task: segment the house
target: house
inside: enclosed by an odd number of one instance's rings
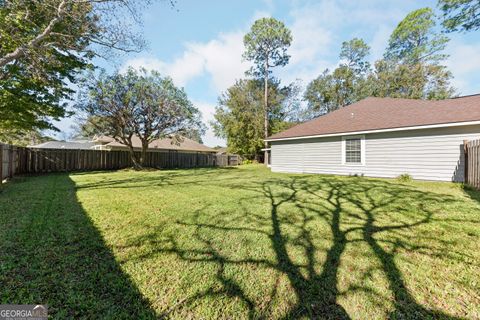
[[[171,137],[153,140],[149,145],[148,151],[166,151],[171,150],[185,152],[194,152],[215,153],[218,152],[214,149],[206,146],[193,140],[184,137],[179,141],[175,142]],[[100,150],[129,150],[127,146],[108,136],[97,136],[92,139],[94,144],[93,149]],[[132,136],[132,146],[138,151],[142,149],[141,140],[136,136]]]
[[[87,141],[48,141],[40,144],[27,146],[31,148],[42,149],[66,149],[87,150],[92,149],[95,145],[95,143],[90,141],[85,140]]]
[[[217,148],[215,149],[217,154],[220,155],[224,155],[229,154],[227,147],[219,147],[221,148]]]
[[[115,140],[114,138],[106,136],[97,136],[90,140],[58,141],[51,141],[36,145],[28,146],[32,148],[43,149],[66,149],[89,150],[114,150],[112,151],[121,150],[128,151],[128,147]],[[168,138],[157,139],[151,142],[149,146],[149,151],[174,151],[189,152],[216,153],[217,151],[204,145],[190,139],[184,138],[180,141],[176,142],[167,137]],[[137,151],[141,151],[141,140],[135,136],[132,139],[132,144]]]
[[[271,170],[277,172],[313,173],[347,175],[360,175],[393,178],[405,173],[409,174],[415,179],[447,181],[464,181],[464,157],[463,146],[464,140],[480,139],[480,94],[436,101],[390,98],[367,98],[351,105],[273,135],[265,139],[270,143],[271,163]]]

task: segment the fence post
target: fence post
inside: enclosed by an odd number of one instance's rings
[[[3,148],[4,148],[3,144],[0,143],[0,184],[2,183],[3,179]]]
[[[11,145],[9,149],[9,178],[12,179],[14,175],[14,160],[13,162],[14,154],[14,147]]]
[[[469,183],[468,174],[468,168],[469,164],[468,157],[468,140],[464,140],[463,142],[464,150],[464,183]]]

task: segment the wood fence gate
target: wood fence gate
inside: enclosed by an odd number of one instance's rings
[[[28,174],[58,172],[82,171],[97,170],[113,170],[131,167],[133,166],[129,151],[124,151],[53,149],[39,149],[0,144],[0,157],[1,161],[0,170],[0,182],[7,178],[11,178],[17,174]],[[168,169],[181,168],[216,167],[220,167],[238,165],[240,161],[239,156],[233,155],[218,155],[213,153],[197,152],[183,152],[175,150],[148,151],[144,163],[145,167]]]
[[[465,182],[466,184],[475,188],[480,189],[480,140],[476,140],[472,141],[464,141],[465,163]]]

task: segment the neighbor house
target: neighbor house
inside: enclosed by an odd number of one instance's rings
[[[91,140],[57,141],[51,141],[36,145],[28,146],[32,148],[43,149],[80,149],[84,150],[88,149],[99,150],[110,150],[114,151],[123,150],[128,151],[128,147],[125,145],[108,136],[96,136]],[[213,154],[218,151],[214,149],[187,138],[183,138],[177,141],[172,140],[172,138],[166,137],[166,138],[153,140],[149,145],[148,151],[171,151],[211,153]],[[132,139],[132,145],[136,151],[141,151],[141,140],[135,136]]]
[[[28,147],[32,148],[41,149],[64,149],[85,150],[92,149],[95,145],[95,143],[91,141],[87,140],[74,140],[72,141],[49,141],[42,143],[34,145],[29,145]]]
[[[480,94],[462,97],[436,101],[389,98],[367,98],[351,105],[273,135],[265,139],[270,143],[271,170],[277,172],[314,173],[346,175],[362,175],[376,177],[395,177],[407,173],[415,179],[450,181],[464,181],[464,140],[480,139]]]
[[[216,153],[216,150],[190,139],[184,137],[177,141],[169,137],[158,139],[156,139],[151,142],[148,147],[148,151],[170,151],[193,152]],[[95,144],[93,148],[97,150],[128,150],[128,146],[124,145],[113,138],[108,136],[96,136],[92,140]],[[142,147],[141,140],[136,136],[132,136],[132,144],[135,150],[140,151]]]

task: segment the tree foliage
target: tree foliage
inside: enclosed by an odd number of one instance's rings
[[[435,100],[448,98],[455,94],[455,89],[450,85],[451,74],[446,67],[438,64],[428,64],[424,63],[408,64],[399,64],[386,60],[380,60],[375,63],[375,70],[368,76],[368,89],[371,96],[380,97],[423,99]]]
[[[304,98],[307,102],[312,116],[318,116],[332,111],[355,102],[367,96],[369,92],[366,89],[366,76],[370,70],[370,65],[367,59],[370,48],[362,39],[355,38],[342,44],[340,55],[341,62],[339,66],[331,72],[327,69],[319,76],[308,84],[304,94]]]
[[[429,8],[422,8],[409,13],[398,25],[391,35],[387,49],[384,56],[384,60],[377,61],[375,65],[375,72],[369,77],[372,95],[383,97],[396,97],[422,99],[444,99],[453,95],[455,91],[450,84],[452,74],[442,63],[448,56],[442,52],[450,39],[436,30],[436,22],[434,12]]]
[[[99,133],[99,128],[103,128],[108,125],[105,119],[99,116],[95,115],[88,115],[88,114],[83,117],[81,115],[77,115],[75,123],[71,126],[72,132],[72,137],[85,138],[92,138]]]
[[[367,60],[369,49],[362,39],[353,39],[342,44],[339,67],[332,71],[326,70],[318,77],[308,84],[304,97],[308,104],[311,115],[315,116],[325,114],[369,96],[424,99],[444,99],[452,96],[455,92],[450,83],[453,74],[441,63],[447,56],[442,53],[449,39],[436,30],[435,16],[430,8],[422,8],[409,13],[398,25],[390,37],[388,45],[383,58],[375,62],[373,70]]]
[[[47,136],[42,133],[38,131],[30,131],[18,132],[14,134],[8,130],[6,131],[0,130],[0,142],[1,142],[18,146],[23,146],[34,145],[49,141],[55,140],[54,138]]]
[[[224,93],[220,96],[215,115],[215,120],[212,124],[216,135],[226,139],[229,151],[235,153],[237,153],[249,159],[258,159],[264,144],[263,102],[262,104],[263,90],[262,80],[246,79],[239,80]],[[269,80],[269,99],[271,108],[268,114],[269,128],[269,135],[286,129],[298,121],[298,101],[299,85],[293,84],[285,87],[281,87],[279,81]]]
[[[98,77],[86,82],[85,87],[77,107],[81,111],[86,112],[87,119],[96,120],[89,124],[95,128],[94,133],[111,136],[121,143],[129,147],[134,164],[136,168],[142,168],[149,142],[162,137],[171,136],[181,141],[181,135],[194,129],[202,131],[204,128],[200,119],[200,112],[189,100],[184,90],[176,87],[170,78],[161,76],[158,72],[148,72],[144,70],[137,71],[130,68],[125,74],[117,73],[110,75],[103,73]],[[140,158],[135,155],[132,141],[133,137],[138,137],[142,144],[142,150]]]
[[[245,59],[254,63],[248,74],[252,75],[258,78],[266,78],[271,72],[271,68],[288,64],[290,56],[287,54],[287,50],[291,43],[292,39],[291,32],[285,27],[284,23],[273,18],[262,18],[255,21],[251,28],[250,32],[244,36],[245,51],[243,55]]]
[[[361,75],[367,73],[370,69],[370,63],[366,60],[370,53],[370,47],[366,44],[364,40],[359,38],[353,38],[352,40],[343,42],[341,47],[340,56],[339,54],[340,59],[344,61],[343,66],[347,67],[352,70],[355,75]]]
[[[436,24],[435,15],[431,8],[426,7],[412,11],[402,20],[394,30],[390,37],[387,49],[384,56],[386,60],[392,60],[399,63],[412,64],[423,62],[436,62],[444,60],[447,56],[441,53],[445,48],[449,38],[435,29]]]
[[[439,0],[439,5],[444,15],[443,25],[447,31],[451,32],[456,31],[471,31],[480,29],[480,1],[476,0]]]
[[[271,73],[271,68],[281,66],[288,64],[290,56],[287,54],[287,50],[291,43],[292,39],[291,32],[285,27],[284,23],[273,18],[262,18],[255,21],[251,28],[250,32],[244,36],[244,41],[245,51],[243,55],[245,59],[253,62],[253,65],[247,74],[263,80],[264,88],[263,101],[263,130],[264,138],[267,138],[269,133],[269,113],[271,112],[269,102],[269,77]],[[266,150],[264,155],[266,163],[268,161],[268,154]],[[265,149],[268,145],[268,142],[264,142]]]
[[[50,120],[58,120],[67,115],[65,102],[73,93],[71,84],[76,82],[79,73],[90,66],[90,60],[95,56],[105,56],[117,50],[126,51],[137,51],[144,47],[144,42],[134,26],[140,23],[140,9],[150,1],[120,0],[5,0],[0,2],[0,128],[12,132],[41,129],[55,129]]]

